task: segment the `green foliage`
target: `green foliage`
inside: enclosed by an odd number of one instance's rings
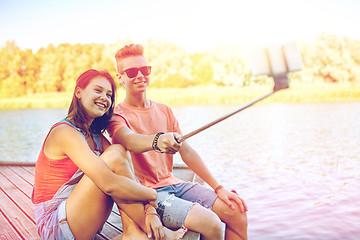
[[[155,101],[164,103],[171,106],[176,106],[204,104],[214,105],[225,104],[231,104],[237,106],[246,103],[259,97],[270,91],[269,86],[230,87],[222,87],[214,86],[198,86],[185,88],[156,88],[150,87],[147,93],[149,98]],[[336,102],[347,101],[345,102],[359,101],[360,97],[360,86],[355,87],[351,86],[331,84],[329,83],[314,86],[304,85],[296,85],[286,90],[283,90],[262,101],[263,103],[270,102],[300,103],[315,102]],[[72,97],[72,93],[60,92],[55,93],[31,94],[15,98],[0,98],[0,110],[16,109],[39,108],[68,108]],[[121,87],[118,91],[116,103],[123,101],[125,94],[125,90]]]
[[[226,45],[213,50],[208,54],[210,55],[214,73],[214,80],[218,86],[233,86],[237,87],[242,86],[249,86],[251,83],[251,74],[250,65],[244,52],[239,46]]]
[[[341,37],[334,35],[324,34],[317,38],[315,44],[309,44],[303,43],[301,46],[301,51],[305,68],[303,76],[299,75],[298,81],[304,81],[305,79],[309,79],[314,82],[339,83],[360,83],[360,41],[356,40],[352,40],[346,37]]]
[[[153,87],[165,88],[172,87],[186,87],[194,85],[193,77],[191,71],[192,61],[191,63],[190,54],[185,51],[184,49],[179,47],[172,43],[167,42],[162,40],[154,41],[156,40],[150,40],[144,45],[145,51],[145,55],[149,63],[153,67],[152,70],[151,79]]]
[[[77,78],[82,72],[90,68],[107,69],[114,77],[116,72],[114,55],[117,49],[132,42],[130,40],[122,40],[109,45],[99,44],[70,44],[66,43],[55,46],[51,44],[35,53],[28,49],[22,50],[13,42],[7,42],[0,50],[0,98],[16,97],[34,94],[55,92],[64,93],[72,92]],[[243,50],[238,46],[222,46],[207,52],[190,54],[184,49],[170,42],[150,39],[144,44],[145,50],[145,55],[153,69],[151,76],[151,88],[182,88],[202,86],[244,87],[253,86],[268,86],[272,81],[267,76],[252,77],[250,64]],[[326,83],[346,85],[360,85],[360,41],[334,35],[325,34],[320,36],[312,43],[300,42],[299,47],[305,68],[300,72],[290,73],[291,84],[309,84],[313,85]]]
[[[202,53],[196,53],[191,56],[192,64],[191,68],[194,81],[198,85],[207,85],[215,83],[214,76],[214,71],[212,63],[213,62],[211,58],[208,54]]]

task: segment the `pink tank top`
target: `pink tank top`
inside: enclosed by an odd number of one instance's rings
[[[74,175],[78,168],[70,158],[68,157],[58,160],[51,159],[46,156],[44,152],[44,146],[46,139],[45,139],[38,158],[35,169],[35,180],[33,196],[33,203],[36,204],[50,200],[51,200],[60,187],[70,179]],[[52,127],[48,134],[48,136],[53,128],[61,124],[66,124],[72,126],[71,124],[64,122],[59,122]]]

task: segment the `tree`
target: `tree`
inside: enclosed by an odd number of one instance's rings
[[[199,85],[210,85],[215,83],[214,78],[214,72],[212,64],[213,60],[213,58],[207,54],[205,53],[196,53],[192,55],[191,54],[192,66],[192,75],[194,80],[194,84]]]
[[[24,60],[24,55],[14,41],[6,42],[6,46],[0,50],[0,60],[1,64],[0,69],[0,90],[1,96],[7,97],[12,96],[20,96],[26,94],[26,82],[23,77],[26,73],[26,63]]]
[[[52,44],[40,49],[35,53],[28,49],[22,51],[14,41],[7,41],[5,46],[0,48],[0,97],[20,96],[26,94],[50,92],[69,92],[73,91],[77,77],[83,72],[90,68],[101,69],[106,69],[114,76],[116,72],[115,60],[114,56],[117,50],[132,41],[125,38],[107,46],[103,44],[61,44],[56,47]],[[145,45],[145,55],[148,60],[149,64],[153,66],[151,76],[152,86],[161,88],[172,87],[178,87],[183,88],[198,85],[237,86],[262,85],[267,84],[269,78],[265,76],[253,78],[251,72],[249,62],[242,47],[233,45],[220,46],[207,52],[190,54],[180,47],[171,42],[149,39]],[[291,73],[291,81],[304,84],[329,83],[354,84],[360,83],[360,41],[345,37],[327,34],[322,34],[313,43],[299,42],[299,48],[302,56],[304,67],[302,71]]]
[[[192,75],[192,62],[190,58],[190,54],[185,51],[184,49],[177,46],[175,44],[164,41],[159,41],[149,40],[145,46],[145,54],[148,60],[149,64],[153,65],[151,79],[153,81],[152,85],[155,87],[186,87],[194,85],[194,81]]]

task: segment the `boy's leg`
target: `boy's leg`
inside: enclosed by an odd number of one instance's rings
[[[236,202],[232,202],[236,209],[232,209],[219,198],[218,197],[213,205],[212,209],[226,225],[225,235],[225,239],[228,240],[238,240],[242,239],[243,240],[247,239],[247,217],[246,212],[241,212],[240,208]]]
[[[123,224],[123,239],[149,239],[146,235],[145,218],[145,212],[143,203],[131,202],[113,199],[116,203],[119,209],[121,216]],[[122,152],[124,160],[120,166],[116,161],[116,167],[115,173],[125,176],[139,183],[139,182],[135,175],[134,170],[129,152],[124,150]],[[164,234],[164,240],[170,240],[179,239],[186,233],[183,229],[179,229],[176,231],[172,231],[164,227],[163,226],[162,230]],[[154,232],[153,235],[154,238]]]
[[[242,213],[236,203],[232,203],[235,205],[235,209],[233,210],[227,206],[224,202],[219,199],[214,191],[198,184],[187,182],[182,184],[174,185],[176,195],[181,198],[193,202],[197,202],[206,208],[205,209],[211,208],[216,215],[226,224],[225,239],[247,239],[247,218],[246,213]],[[201,214],[206,214],[203,209],[196,207],[190,211],[186,219],[186,223],[185,227],[195,231],[192,227],[199,222],[204,222],[204,218],[207,224],[207,218],[208,216],[210,220],[212,218],[207,215],[203,217]],[[212,223],[216,222],[214,219]]]
[[[219,218],[215,213],[208,209],[198,204],[194,204],[192,208],[189,212],[184,222],[184,226],[193,231],[197,232],[201,234],[201,239],[205,240],[209,240],[211,239],[216,240],[223,239],[223,231],[221,222]]]
[[[199,185],[195,185],[192,183],[183,183],[158,189],[158,204],[159,208],[158,212],[162,218],[164,225],[170,228],[178,228],[183,226],[195,232],[201,233],[202,239],[223,239],[223,234],[221,221],[216,214],[206,207],[211,207],[215,200],[217,195],[216,194],[203,201],[198,201],[201,194],[198,190],[202,190],[209,191],[209,190]],[[200,204],[204,205],[205,207],[201,206]]]

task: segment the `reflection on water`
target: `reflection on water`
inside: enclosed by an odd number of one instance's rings
[[[1,156],[0,161],[29,162],[35,162],[39,153],[42,143],[50,127],[57,121],[65,117],[67,112],[67,109],[30,109],[28,110],[0,111],[0,122],[1,126],[0,131],[0,150]]]
[[[216,126],[203,132],[189,140],[206,160],[215,176],[230,189],[234,188],[245,198],[249,209],[249,239],[359,239],[360,231],[360,103],[350,104],[280,104],[258,105],[246,110]],[[188,115],[189,107],[177,108],[175,113],[181,117],[181,124],[185,134],[233,110],[219,105],[219,107],[192,107]]]
[[[249,208],[248,216],[249,222],[249,239],[359,239],[360,232],[360,103],[339,103],[337,104],[260,104],[246,110],[193,137],[188,140],[204,159],[216,178],[226,187],[236,189],[246,201]],[[14,161],[31,162],[35,161],[43,140],[52,124],[66,115],[66,109],[42,110],[1,111],[0,145],[1,161]],[[236,106],[187,106],[173,108],[185,134],[233,110]]]

